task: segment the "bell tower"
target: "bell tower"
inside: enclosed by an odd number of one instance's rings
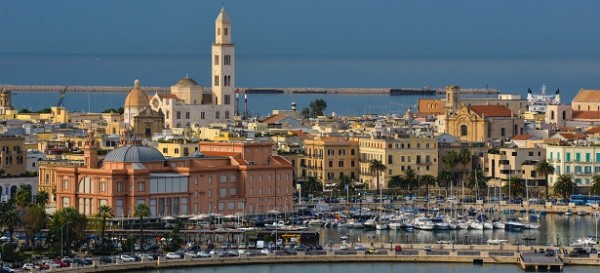
[[[212,46],[212,83],[213,105],[223,105],[222,112],[219,116],[223,119],[228,119],[230,115],[233,116],[234,103],[233,99],[235,88],[235,48],[232,42],[232,32],[230,19],[226,12],[223,6],[215,22],[215,41]]]
[[[8,110],[13,110],[12,108],[11,95],[11,91],[10,91],[5,88],[3,88],[0,92],[0,115],[6,115]]]
[[[98,166],[98,160],[97,147],[95,142],[94,131],[94,130],[90,128],[87,132],[87,137],[84,144],[83,148],[84,152],[84,166],[87,168],[97,168]]]
[[[452,113],[456,112],[458,108],[460,87],[458,86],[457,86],[450,85],[446,87],[446,102],[445,107],[447,111],[447,112]]]

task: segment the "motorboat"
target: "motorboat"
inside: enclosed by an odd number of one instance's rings
[[[377,222],[375,226],[376,230],[387,230],[388,228],[388,224],[386,223],[381,222]]]
[[[588,236],[590,237],[580,238],[579,238],[574,241],[569,245],[572,247],[592,247],[597,245],[597,241],[596,240],[593,236]]]
[[[414,227],[415,228],[421,230],[434,230],[435,226],[435,225],[429,218],[425,217],[419,217],[421,218],[416,218],[413,223]]]
[[[484,228],[484,227],[483,223],[479,222],[471,222],[469,225],[469,229],[479,230],[483,230]]]
[[[325,223],[325,221],[321,219],[312,219],[308,221],[308,225],[311,226],[317,226],[319,227],[324,225]]]

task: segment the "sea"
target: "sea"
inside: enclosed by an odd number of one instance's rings
[[[559,88],[563,103],[569,103],[580,89],[600,89],[600,56],[533,56],[529,55],[511,56],[318,56],[258,56],[237,54],[236,59],[236,86],[244,88],[272,88],[295,87],[344,88],[421,88],[426,87],[441,88],[448,85],[457,85],[467,88],[493,88],[505,93],[518,94],[526,98],[528,88],[539,94],[542,83],[548,86],[547,93],[553,93]],[[99,85],[132,86],[135,79],[139,79],[142,86],[170,86],[187,75],[203,86],[210,86],[211,69],[209,55],[112,54],[54,54],[0,53],[0,85]],[[274,109],[289,109],[292,102],[296,102],[300,110],[315,99],[320,98],[327,102],[326,115],[403,114],[409,109],[414,110],[419,96],[360,95],[296,94],[253,94],[248,96],[248,110],[254,116],[268,115]],[[97,112],[110,108],[117,108],[123,105],[125,93],[66,93],[63,104],[71,111]],[[58,93],[19,92],[14,96],[13,105],[19,109],[38,110],[56,105],[60,98]]]

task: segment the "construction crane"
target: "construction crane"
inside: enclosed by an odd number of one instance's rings
[[[61,107],[63,103],[64,99],[64,96],[68,88],[68,86],[64,86],[66,87],[61,91],[59,92],[60,94],[60,98],[57,104],[57,107]]]

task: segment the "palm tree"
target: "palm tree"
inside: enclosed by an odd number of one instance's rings
[[[409,168],[404,171],[403,178],[407,185],[410,193],[411,192],[412,194],[412,189],[417,185],[419,181],[419,177],[415,170],[411,168]]]
[[[349,191],[350,189],[351,183],[351,179],[349,176],[342,174],[339,178],[337,187],[340,192],[347,190],[346,189],[347,186]]]
[[[474,169],[471,173],[467,180],[467,187],[471,189],[472,191],[487,188],[487,178],[484,176],[482,171],[478,169]]]
[[[17,205],[21,208],[24,208],[31,204],[32,198],[32,192],[31,185],[21,185],[18,189],[15,195],[15,201]]]
[[[429,185],[435,185],[437,181],[436,177],[435,177],[431,175],[424,175],[420,177],[420,182],[423,186],[424,184],[426,189],[426,195],[428,201],[429,199]]]
[[[590,187],[590,195],[600,195],[600,175],[597,174],[592,176],[592,184]]]
[[[150,210],[148,206],[142,203],[138,204],[137,204],[134,210],[134,217],[139,217],[140,219],[140,249],[145,249],[143,248],[144,240],[143,231],[144,221],[143,223],[144,217],[148,217],[151,215]]]
[[[509,195],[509,199],[511,195],[512,196],[522,197],[526,193],[526,189],[525,184],[523,179],[517,176],[511,176],[509,179],[508,183],[502,188],[505,194]]]
[[[446,166],[448,171],[453,172],[455,168],[459,161],[459,156],[457,152],[453,150],[452,150],[446,154],[443,158],[442,160],[443,162]],[[454,185],[456,184],[452,181],[449,181]]]
[[[544,161],[539,162],[536,166],[536,171],[540,174],[544,175],[545,179],[545,183],[546,199],[550,198],[549,197],[549,184],[548,177],[549,175],[553,175],[555,171],[555,168],[548,162],[544,160]]]
[[[461,186],[463,187],[463,191],[464,191],[465,181],[467,178],[467,166],[471,161],[471,152],[466,148],[461,148],[461,149],[458,154],[458,160],[463,166],[463,176],[461,182]]]
[[[575,185],[572,180],[572,176],[570,175],[565,174],[561,174],[556,181],[553,186],[553,191],[555,195],[556,195],[562,196],[563,200],[569,198],[567,197],[573,194]]]
[[[377,185],[376,190],[377,188],[377,192],[380,192],[380,188],[379,181],[380,173],[381,171],[385,171],[387,168],[381,161],[373,159],[370,163],[369,166],[369,170],[372,174],[375,173],[376,177],[376,181]]]
[[[34,203],[39,206],[44,207],[48,204],[49,200],[49,196],[48,192],[42,191],[38,191],[34,196]]]
[[[313,194],[322,190],[324,188],[323,187],[320,181],[315,177],[312,176],[307,178],[309,179],[305,181],[302,184],[302,191],[306,193],[307,194]]]
[[[448,170],[444,169],[438,174],[437,181],[439,187],[444,187],[447,195],[449,190],[448,189],[455,177],[454,173]]]
[[[106,205],[102,205],[98,208],[98,212],[97,217],[101,218],[102,219],[101,226],[101,237],[100,235],[102,247],[103,246],[105,246],[105,238],[106,220],[115,216],[111,207]]]
[[[394,196],[396,196],[396,190],[402,186],[403,181],[402,177],[398,175],[393,175],[395,176],[390,177],[387,183],[387,187],[389,188],[393,188],[394,190]]]
[[[10,206],[5,209],[0,216],[0,225],[8,230],[9,234],[9,243],[12,243],[13,235],[15,228],[19,226],[21,222],[21,217],[19,214],[18,210],[14,206]]]

